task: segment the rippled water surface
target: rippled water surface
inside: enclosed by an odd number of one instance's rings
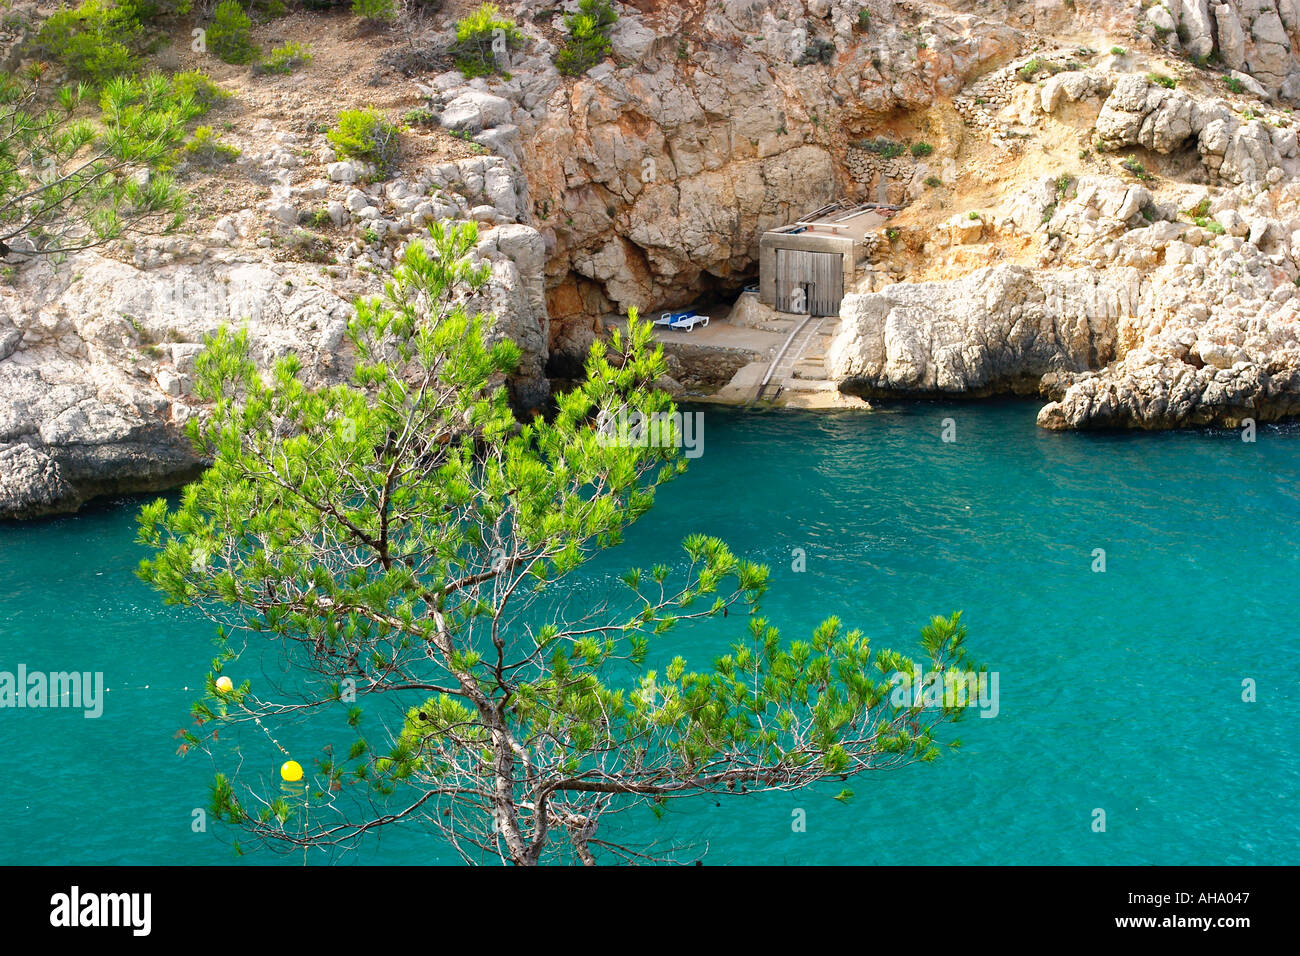
[[[1035,405],[1009,404],[921,405],[863,414],[812,415],[705,408],[704,453],[619,546],[584,570],[577,597],[604,595],[625,567],[678,558],[677,542],[691,530],[721,535],[739,552],[772,565],[774,580],[763,610],[790,637],[801,637],[832,612],[884,645],[911,650],[919,627],[931,614],[963,609],[973,656],[1000,674],[998,717],[965,719],[955,730],[966,746],[933,764],[856,779],[848,804],[826,791],[690,803],[633,824],[651,840],[708,843],[710,863],[1300,863],[1300,767],[1295,759],[1300,650],[1295,621],[1300,523],[1300,429],[1264,427],[1253,445],[1232,432],[1100,435],[1050,434],[1034,428]],[[211,658],[210,627],[192,614],[166,607],[130,573],[144,552],[133,543],[135,500],[105,503],[78,516],[0,527],[0,669],[103,671],[109,691],[104,716],[92,721],[70,710],[0,710],[0,863],[228,863],[234,858],[221,833],[192,833],[192,808],[204,806],[212,768],[205,758],[179,758],[174,738]],[[346,858],[353,862],[438,863],[452,858],[425,833],[396,833]],[[742,622],[734,618],[675,636],[661,648],[702,666],[736,636]],[[957,442],[939,441],[945,417],[955,419]],[[806,810],[807,832],[791,832],[794,809]],[[1106,833],[1090,829],[1096,808],[1106,812]],[[1245,679],[1256,682],[1256,703],[1242,702]],[[806,571],[791,570],[795,548],[805,551]],[[1106,572],[1094,573],[1095,549],[1105,549]]]

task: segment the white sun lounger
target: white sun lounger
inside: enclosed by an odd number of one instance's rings
[[[681,311],[667,312],[663,313],[659,319],[654,320],[654,325],[671,326],[676,322],[681,320],[694,314],[691,310],[683,310]]]
[[[692,313],[669,323],[669,327],[676,330],[687,331],[692,331],[696,325],[700,325],[707,326],[710,318],[706,315],[696,314]]]

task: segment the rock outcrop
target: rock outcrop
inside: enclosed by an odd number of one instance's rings
[[[248,325],[256,359],[267,362],[291,350],[302,356],[309,375],[318,382],[334,377],[342,367],[340,348],[351,307],[307,273],[255,263],[180,262],[148,270],[85,253],[55,272],[42,265],[28,270],[16,288],[0,294],[0,325],[16,347],[0,364],[0,517],[22,517],[67,510],[98,494],[165,487],[190,474],[201,464],[180,428],[197,410],[192,388],[193,363],[205,337],[223,324]]]
[[[529,185],[531,220],[547,241],[547,298],[551,352],[585,351],[598,315],[640,308],[680,305],[717,290],[736,290],[755,273],[759,235],[849,192],[876,193],[893,184],[898,199],[915,171],[910,163],[903,183],[892,168],[863,169],[864,154],[853,155],[846,138],[866,135],[897,116],[924,110],[988,67],[1015,55],[1016,33],[993,18],[941,9],[905,11],[884,4],[860,18],[861,3],[846,0],[689,2],[624,6],[611,36],[614,57],[573,81],[559,75],[551,61],[555,47],[540,40],[511,63],[510,80],[491,84],[447,74],[423,86],[443,127],[472,135],[495,122],[510,130],[508,156],[517,159]],[[475,140],[499,150],[499,144],[475,135]]]
[[[1114,269],[1101,276],[1092,270],[1044,273],[1016,265],[985,268],[953,282],[897,283],[879,292],[851,295],[844,300],[840,329],[828,355],[828,364],[842,391],[867,397],[941,393],[977,396],[1001,392],[1037,393],[1039,380],[1050,372],[1086,370],[1110,359],[1116,350],[1120,321],[1132,314],[1140,289],[1140,274],[1133,268]]]
[[[193,364],[205,338],[223,325],[247,326],[259,366],[291,351],[300,357],[309,383],[336,381],[350,371],[345,334],[355,295],[374,294],[406,242],[419,240],[431,220],[481,222],[481,238],[474,255],[491,266],[490,282],[468,307],[496,315],[495,335],[512,337],[522,348],[521,365],[509,383],[516,405],[526,411],[542,407],[549,397],[543,239],[535,229],[517,222],[527,187],[502,157],[484,155],[438,166],[412,176],[359,186],[351,168],[339,175],[336,186],[317,181],[280,189],[261,212],[249,209],[218,219],[205,243],[185,243],[173,238],[137,243],[130,263],[85,251],[54,270],[48,262],[19,262],[10,287],[0,287],[0,517],[25,517],[70,510],[98,494],[168,488],[202,466],[181,428],[203,405],[192,396]],[[294,248],[308,233],[295,227],[315,207],[359,235],[343,252],[343,262],[365,267],[344,273],[271,258],[277,248]]]
[[[1042,427],[1159,429],[1205,425],[1233,426],[1248,418],[1261,422],[1288,418],[1300,409],[1300,237],[1300,188],[1291,185],[1274,196],[1245,186],[1195,203],[1205,226],[1176,219],[1179,211],[1161,205],[1149,189],[1108,177],[1084,177],[1068,184],[1046,177],[1024,193],[993,230],[1003,236],[1042,230],[1053,237],[1037,268],[1009,265],[981,269],[957,280],[891,283],[880,291],[846,296],[840,330],[828,354],[828,367],[844,391],[866,397],[932,394],[1040,393],[1051,399],[1038,416]]]
[[[1195,97],[1181,90],[1163,88],[1138,75],[1120,76],[1096,119],[1097,143],[1112,150],[1135,145],[1167,155],[1194,143],[1209,174],[1217,180],[1233,184],[1266,182],[1271,185],[1300,171],[1295,126],[1273,127],[1260,118],[1243,120],[1221,100]]]

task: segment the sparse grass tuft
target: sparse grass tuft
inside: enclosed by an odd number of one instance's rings
[[[1145,168],[1143,164],[1135,158],[1130,157],[1121,163],[1122,167],[1143,182],[1149,181],[1154,178]]]
[[[309,45],[293,42],[288,42],[273,49],[268,59],[258,65],[258,71],[264,73],[288,74],[298,67],[308,64],[314,59]]]
[[[195,129],[191,140],[182,147],[182,153],[188,159],[202,166],[213,166],[234,161],[241,153],[240,149],[221,142],[209,126],[200,126]]]

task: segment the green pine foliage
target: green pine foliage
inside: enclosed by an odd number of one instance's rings
[[[62,7],[49,15],[28,47],[29,53],[64,65],[74,78],[99,85],[116,76],[135,74],[140,68],[140,56],[160,34],[154,24],[191,12],[191,0],[83,0],[76,7]]]
[[[326,134],[327,139],[340,156],[358,159],[375,165],[381,174],[387,171],[396,160],[399,148],[400,131],[379,112],[371,108],[360,110],[346,110],[339,113],[337,126]]]
[[[25,73],[17,77],[0,73],[0,236],[0,257],[22,240],[29,251],[52,256],[95,246],[137,229],[166,230],[179,224],[185,201],[168,172],[189,123],[207,109],[190,92],[158,73],[140,79],[124,76],[107,81],[97,99],[88,83],[69,86],[47,93],[39,83],[40,73]]]
[[[147,25],[159,20],[173,19],[190,13],[193,7],[191,0],[116,0],[117,6],[127,11],[137,22]]]
[[[382,23],[389,22],[395,19],[396,15],[394,0],[352,0],[351,10],[354,15],[363,20],[372,23]]]
[[[170,81],[175,95],[179,100],[191,100],[201,113],[205,113],[210,109],[226,101],[231,97],[231,93],[220,86],[200,71],[186,71],[171,75]]]
[[[561,74],[572,76],[582,75],[605,58],[611,49],[609,34],[618,17],[608,0],[580,0],[578,12],[565,15],[564,20],[569,32],[567,39],[555,58],[556,67]]]
[[[212,21],[206,32],[206,41],[209,51],[228,64],[249,64],[257,58],[258,51],[251,38],[252,21],[237,0],[223,0],[215,9]]]
[[[841,779],[937,757],[936,725],[961,714],[959,706],[923,706],[892,694],[891,672],[913,673],[914,662],[830,617],[803,639],[785,640],[760,611],[770,572],[702,533],[688,536],[674,560],[624,573],[620,592],[572,616],[572,575],[622,538],[686,464],[674,442],[637,442],[617,425],[619,412],[673,415],[672,399],[654,386],[668,368],[651,326],[630,310],[626,329],[592,345],[581,384],[557,398],[553,416],[519,424],[510,408],[505,384],[518,367],[522,350],[479,311],[491,267],[470,260],[480,236],[474,223],[431,227],[431,240],[409,244],[381,297],[361,300],[346,333],[356,357],[350,382],[311,387],[303,361],[290,353],[259,369],[246,331],[222,328],[196,361],[195,392],[213,411],[186,426],[195,446],[213,465],[171,504],[160,498],[140,511],[140,542],[152,551],[138,573],[174,603],[197,607],[223,623],[220,654],[192,711],[200,725],[186,742],[235,769],[218,775],[211,794],[214,814],[256,841],[337,848],[397,821],[430,826],[471,857],[525,864],[629,858],[624,828],[602,822],[629,809],[660,813],[670,799],[708,793],[718,800],[751,789],[797,789]],[[330,800],[332,814],[286,813],[242,747],[264,754],[283,723],[301,740],[336,734],[309,772],[309,800]],[[965,667],[965,628],[958,615],[935,618],[920,633],[925,668],[949,673]],[[665,655],[659,639],[688,627],[704,661]],[[256,678],[220,691],[214,674],[294,674],[265,689]],[[707,654],[709,625],[726,633]]]
[[[499,7],[493,3],[484,3],[456,23],[456,37],[450,48],[456,67],[468,78],[503,72],[498,57],[498,50],[505,52],[522,47],[525,37],[513,21],[500,15]]]
[[[131,8],[117,5],[108,0],[84,0],[77,7],[60,9],[51,14],[42,25],[34,40],[33,49],[37,54],[64,65],[75,78],[99,85],[117,76],[135,73],[139,67],[139,55],[144,39],[144,29]]]

